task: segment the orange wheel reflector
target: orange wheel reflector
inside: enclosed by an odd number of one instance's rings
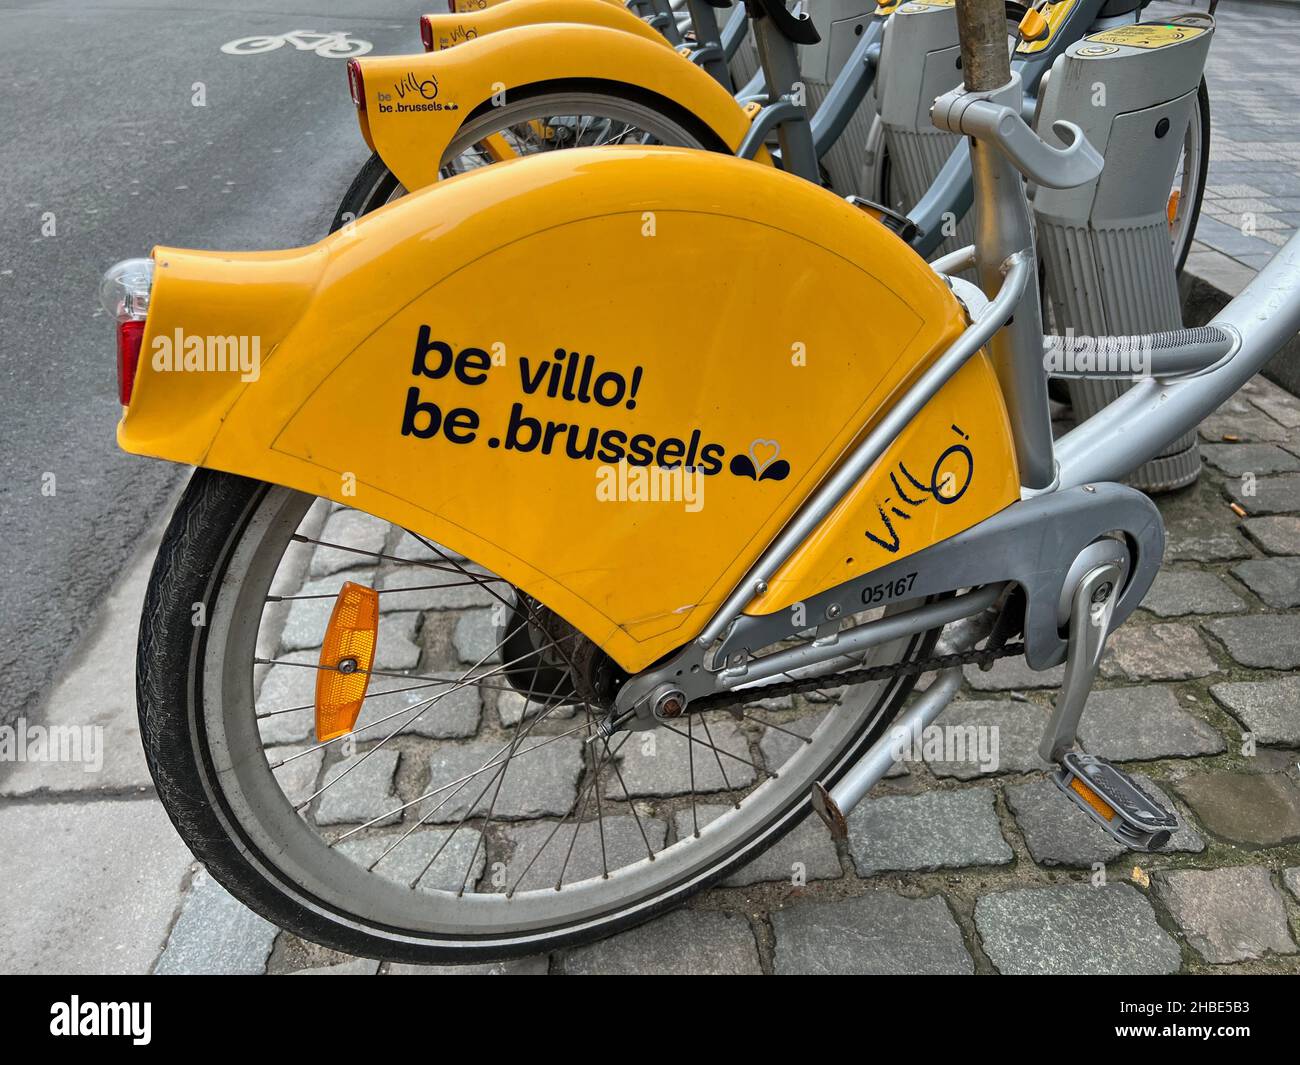
[[[1175,189],[1171,191],[1167,204],[1167,218],[1169,226],[1172,228],[1176,222],[1181,198],[1181,189]]]
[[[376,647],[379,609],[377,592],[372,588],[346,581],[338,593],[324,638],[320,654],[315,697],[315,725],[317,742],[324,742],[349,733],[354,727],[366,694]]]
[[[1070,783],[1071,788],[1077,793],[1101,816],[1108,822],[1115,817],[1115,810],[1099,795],[1085,784],[1081,779],[1074,777]]]

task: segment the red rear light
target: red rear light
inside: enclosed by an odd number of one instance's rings
[[[347,67],[349,90],[353,101],[358,110],[364,113],[366,108],[364,85],[362,73],[359,63],[355,60],[349,60]]]
[[[151,296],[155,265],[152,258],[135,258],[121,261],[113,265],[102,278],[99,291],[101,305],[116,324],[118,386],[119,397],[123,406],[128,405],[132,394]]]
[[[137,369],[145,327],[144,320],[125,320],[117,323],[117,362],[119,399],[123,406],[129,405]]]
[[[433,51],[433,28],[429,16],[425,15],[420,17],[420,33],[421,41],[425,51],[429,52]]]

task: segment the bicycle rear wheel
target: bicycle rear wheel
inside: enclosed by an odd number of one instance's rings
[[[609,935],[672,906],[766,849],[808,814],[811,783],[834,780],[889,726],[912,685],[907,677],[766,703],[759,687],[738,721],[719,709],[647,732],[620,732],[602,740],[594,730],[601,704],[575,684],[559,697],[547,671],[558,663],[577,678],[584,658],[541,604],[521,603],[508,584],[453,552],[365,515],[290,490],[200,469],[183,496],[164,538],[146,595],[138,659],[138,696],[144,745],[160,797],[186,842],[219,882],[259,914],[307,938],[352,953],[413,961],[465,961],[535,952]],[[321,637],[335,593],[345,579],[377,587],[381,604],[379,655],[355,732],[323,744],[314,741],[312,700]],[[491,616],[499,606],[534,625],[536,657],[507,658]],[[881,645],[865,665],[907,661],[930,653],[936,632]],[[193,625],[195,603],[204,603],[206,625]]]

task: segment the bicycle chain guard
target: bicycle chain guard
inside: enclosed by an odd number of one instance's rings
[[[1026,597],[1023,652],[1031,668],[1044,671],[1066,658],[1069,634],[1061,628],[1060,605],[1077,559],[1095,542],[1118,535],[1128,555],[1127,577],[1115,603],[1111,628],[1117,627],[1141,602],[1158,571],[1164,548],[1164,527],[1158,510],[1146,495],[1120,484],[1100,483],[1046,494],[1018,502],[966,531],[905,558],[794,605],[802,609],[738,617],[714,649],[691,643],[656,667],[627,680],[616,701],[616,718],[644,708],[651,695],[666,684],[683,693],[687,703],[752,683],[751,658],[755,652],[824,625],[816,643],[819,661],[828,661],[845,654],[837,642],[855,629],[831,632],[831,624],[876,605],[946,596],[960,589],[997,589],[1002,585],[1018,586]],[[799,690],[843,684],[843,677],[864,680],[890,676],[889,667],[876,667],[861,674],[838,674],[794,681]],[[979,654],[961,661],[980,661]]]

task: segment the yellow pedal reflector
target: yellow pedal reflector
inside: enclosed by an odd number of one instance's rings
[[[1108,822],[1114,818],[1116,814],[1115,810],[1099,795],[1089,787],[1078,777],[1074,777],[1070,783],[1071,788],[1085,800],[1088,804],[1093,809]]]
[[[315,695],[315,725],[317,742],[324,742],[349,733],[354,727],[366,694],[376,648],[379,611],[378,596],[374,589],[348,581],[343,584],[337,596],[321,648]]]
[[[1049,27],[1046,19],[1037,9],[1029,8],[1018,25],[1020,34],[1023,40],[1029,42],[1037,41],[1046,36]]]
[[[1168,223],[1171,228],[1175,225],[1177,218],[1181,197],[1181,189],[1175,189],[1171,191],[1167,204],[1167,217]]]

